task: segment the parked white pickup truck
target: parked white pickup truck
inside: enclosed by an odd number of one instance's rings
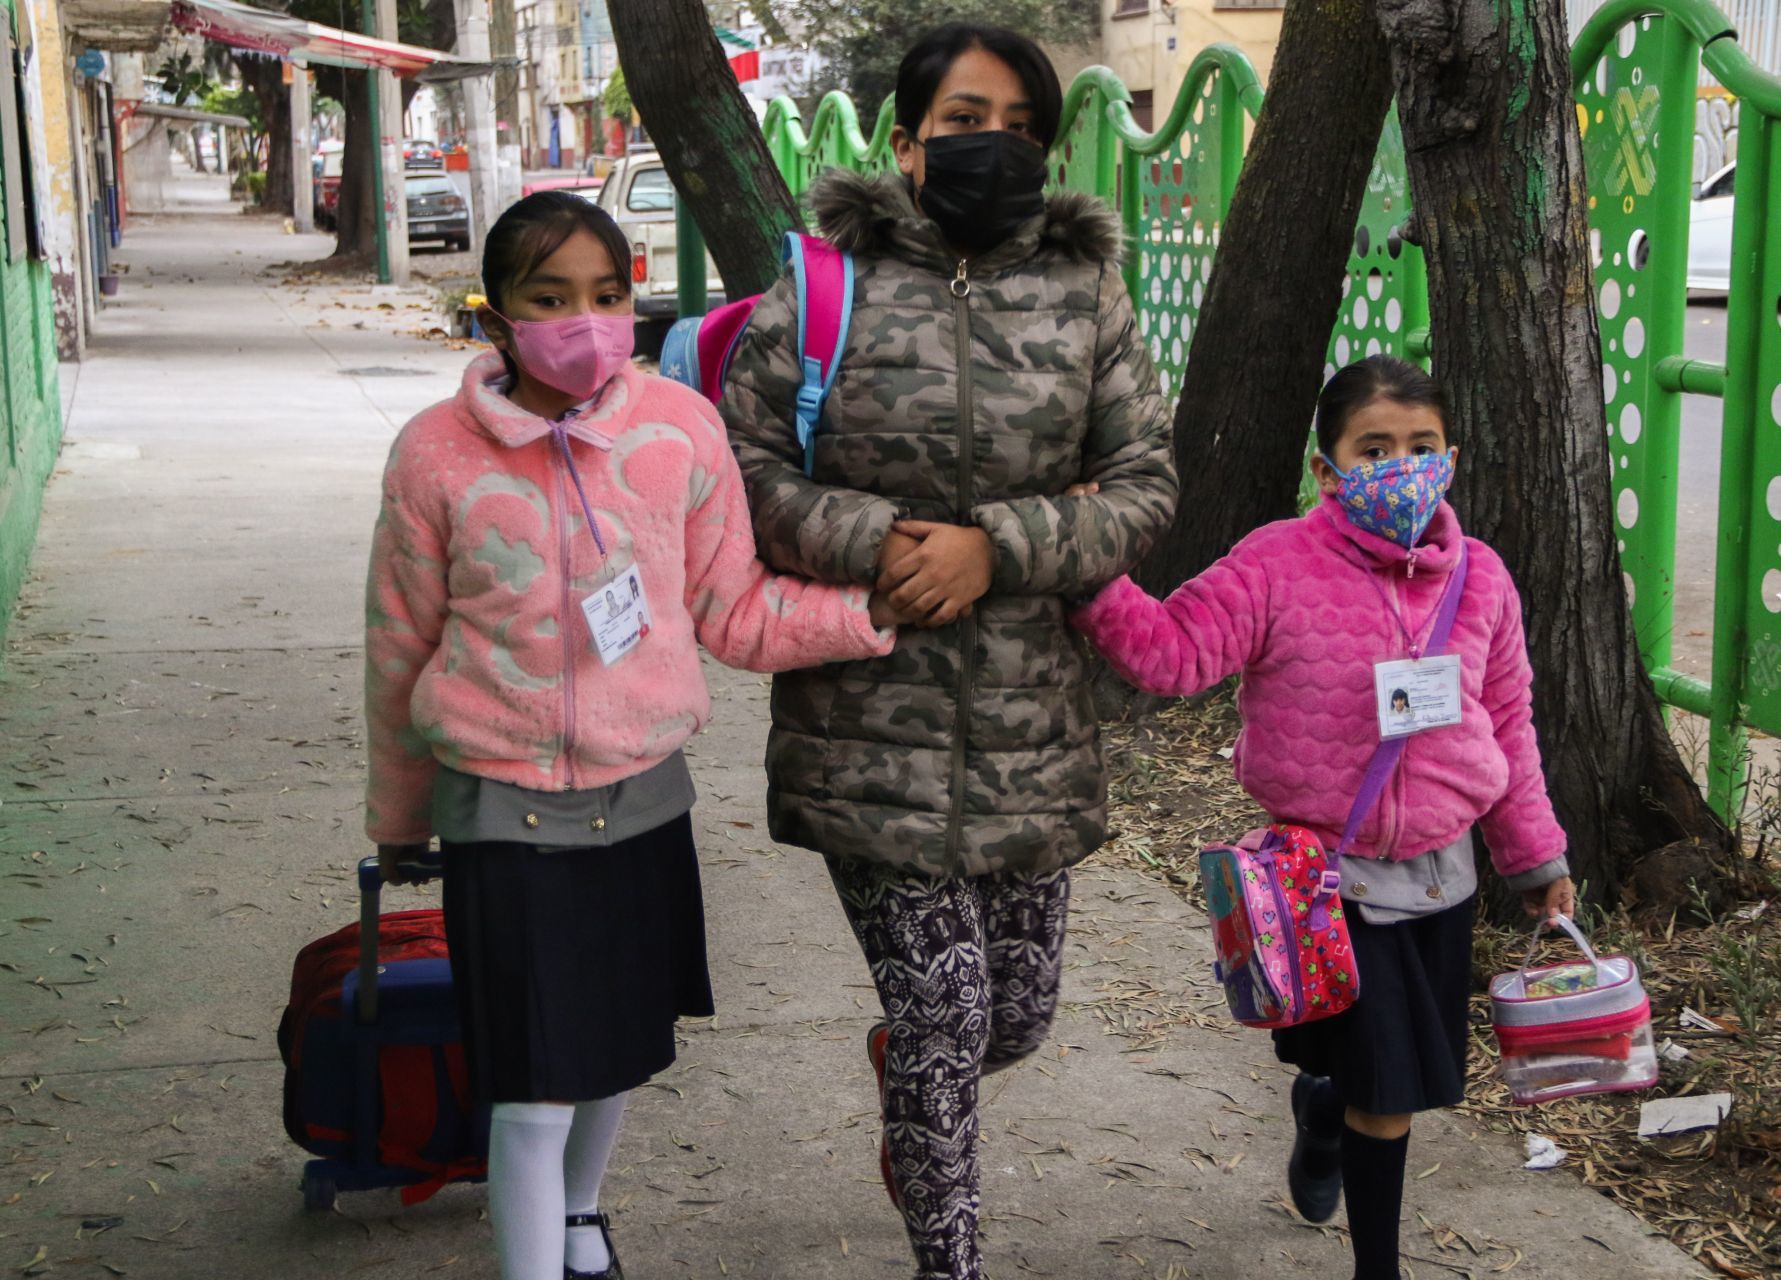
[[[658,152],[640,150],[615,161],[598,195],[598,205],[612,215],[632,245],[631,275],[635,314],[639,324],[639,349],[648,353],[659,351],[661,339],[678,315],[677,223],[676,219],[677,195]],[[706,257],[708,309],[723,304],[723,287],[709,253]]]

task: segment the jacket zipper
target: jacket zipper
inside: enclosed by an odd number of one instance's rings
[[[1292,940],[1296,938],[1297,927],[1295,918],[1290,913],[1288,901],[1279,881],[1278,866],[1272,853],[1259,852],[1256,859],[1266,866],[1269,887],[1276,905],[1278,926],[1288,942],[1287,951],[1289,957],[1288,968],[1292,984],[1293,1005],[1288,1011],[1288,1016],[1295,1020],[1303,1016],[1305,1000],[1297,946]],[[1280,1001],[1284,1004],[1287,992],[1275,992]]]
[[[575,789],[574,746],[576,711],[574,633],[573,620],[576,611],[573,603],[570,524],[572,519],[568,498],[567,465],[560,457],[555,460],[559,503],[559,552],[561,564],[561,593],[558,630],[561,637],[565,694],[563,751],[566,774],[562,789],[569,792]]]
[[[974,424],[971,383],[969,298],[971,291],[968,260],[961,259],[950,287],[955,307],[959,377],[959,468],[957,488],[956,519],[961,526],[968,525],[971,505]],[[953,745],[951,813],[948,825],[946,855],[949,863],[959,855],[966,780],[966,746],[973,692],[977,622],[975,610],[961,621],[960,679]]]
[[[1401,830],[1404,780],[1407,772],[1403,757],[1408,753],[1411,743],[1406,741],[1388,788],[1381,798],[1379,835],[1374,852],[1375,858],[1383,860],[1391,857]],[[1408,632],[1405,609],[1407,603],[1401,592],[1399,584],[1395,579],[1392,583],[1392,597],[1401,631]]]

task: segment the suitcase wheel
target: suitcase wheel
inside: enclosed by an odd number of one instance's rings
[[[300,1184],[303,1196],[305,1210],[316,1212],[331,1212],[335,1207],[337,1192],[336,1184],[331,1178],[306,1172]]]

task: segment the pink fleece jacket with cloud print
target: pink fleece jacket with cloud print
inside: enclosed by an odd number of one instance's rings
[[[716,410],[693,390],[629,367],[566,426],[575,463],[609,555],[603,561],[549,425],[507,399],[502,359],[492,352],[471,363],[456,397],[420,413],[398,434],[386,468],[368,579],[366,696],[370,763],[366,830],[378,843],[417,843],[429,838],[431,789],[438,765],[536,790],[594,789],[642,772],[673,753],[704,724],[710,708],[697,645],[728,665],[764,672],[883,655],[894,637],[870,624],[867,592],[774,575],[758,561],[741,477]],[[610,666],[601,661],[579,602],[632,564],[638,566],[652,617],[648,635]]]
[[[1263,526],[1205,572],[1159,602],[1126,577],[1110,585],[1072,618],[1123,677],[1148,692],[1190,695],[1240,672],[1239,706],[1244,724],[1234,755],[1238,781],[1274,820],[1307,826],[1333,848],[1379,739],[1373,664],[1409,656],[1408,633],[1426,638],[1463,540],[1468,548],[1468,575],[1448,649],[1462,658],[1462,724],[1413,735],[1378,806],[1359,832],[1358,854],[1404,860],[1449,844],[1480,822],[1497,871],[1515,876],[1562,855],[1566,842],[1547,797],[1531,715],[1531,679],[1518,594],[1502,561],[1487,545],[1464,537],[1452,507],[1442,504],[1415,553],[1355,528],[1331,499],[1302,518]]]

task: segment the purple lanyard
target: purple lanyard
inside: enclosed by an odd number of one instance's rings
[[[1410,631],[1404,620],[1400,606],[1379,582],[1377,573],[1368,572],[1367,577],[1403,636],[1412,659],[1420,659],[1428,649],[1439,648],[1446,636],[1437,639],[1432,632],[1439,626],[1441,615],[1453,590],[1456,580],[1463,586],[1464,576],[1465,550],[1462,540],[1459,567],[1452,573],[1435,612],[1424,629],[1424,634],[1429,642],[1425,649]]]
[[[559,419],[551,424],[551,434],[561,453],[578,496],[590,531],[603,559],[608,558],[608,551],[601,535],[571,452],[564,420]]]
[[[1351,811],[1332,865],[1340,855],[1351,848],[1362,823],[1376,804],[1408,741],[1407,736],[1381,742],[1370,763]],[[1456,618],[1468,571],[1468,552],[1462,540],[1459,557],[1452,571],[1433,620],[1426,653],[1433,657],[1445,648]]]

